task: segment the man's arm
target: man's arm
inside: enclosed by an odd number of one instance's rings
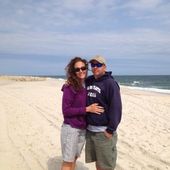
[[[108,105],[109,110],[108,108],[109,123],[107,127],[106,132],[110,134],[113,134],[114,130],[115,132],[117,128],[119,123],[120,123],[122,114],[122,105],[120,92],[120,88],[117,82],[113,80],[114,81],[109,81],[109,83],[106,92],[109,107]]]

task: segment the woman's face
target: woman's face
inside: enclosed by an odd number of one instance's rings
[[[83,62],[79,61],[75,63],[74,68],[76,76],[80,79],[83,80],[86,78],[87,74],[87,70],[86,66]]]

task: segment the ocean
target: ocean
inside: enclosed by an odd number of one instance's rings
[[[134,89],[139,89],[143,90],[159,92],[164,93],[169,93],[170,95],[170,75],[143,75],[137,76],[132,75],[130,76],[115,76],[115,79],[118,81],[120,85],[124,85],[130,87]]]
[[[142,90],[153,91],[162,93],[166,93],[170,94],[170,75],[118,75],[120,76],[116,75],[114,77],[119,84],[121,85],[128,86],[129,88]],[[64,79],[67,77],[63,76],[47,76],[50,77],[60,79]]]

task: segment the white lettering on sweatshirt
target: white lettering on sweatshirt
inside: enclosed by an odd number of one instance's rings
[[[98,87],[94,85],[90,85],[92,86],[87,86],[87,90],[94,90],[98,92],[99,93],[101,93],[101,89]]]

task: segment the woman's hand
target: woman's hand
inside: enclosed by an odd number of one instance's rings
[[[86,112],[97,113],[95,114],[100,114],[104,112],[104,109],[101,105],[100,107],[98,103],[94,103],[86,107]]]

